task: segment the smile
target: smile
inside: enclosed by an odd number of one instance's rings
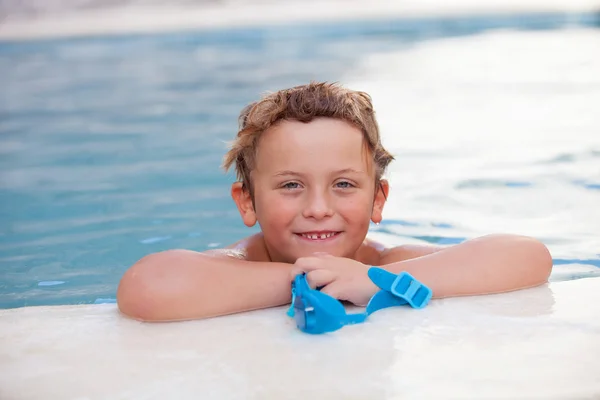
[[[328,232],[316,232],[298,233],[297,235],[305,239],[317,241],[318,240],[325,240],[336,236],[341,232],[330,231],[326,231]]]

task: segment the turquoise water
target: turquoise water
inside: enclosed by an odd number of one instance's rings
[[[438,38],[465,37],[500,28],[524,31],[550,31],[576,26],[598,27],[598,15],[565,16],[558,14],[450,19],[395,20],[178,33],[14,42],[0,42],[0,265],[0,308],[40,305],[71,304],[113,301],[120,276],[136,260],[149,253],[172,248],[186,248],[200,251],[229,244],[257,230],[244,227],[228,194],[233,175],[223,173],[219,167],[227,142],[236,134],[238,111],[262,92],[317,80],[336,81],[351,75],[365,80],[364,60],[371,55],[398,52]],[[432,214],[430,220],[396,214],[372,233],[387,236],[389,241],[459,243],[475,233]],[[527,195],[536,184],[507,176],[495,179],[472,177],[458,183],[459,189],[509,190]],[[583,251],[559,251],[554,265],[574,264],[600,267],[598,252],[590,243]],[[548,162],[557,165],[581,156],[596,166],[600,157],[600,147],[590,147],[583,153],[566,153]],[[579,180],[579,187],[595,199],[600,188],[600,178],[586,177]],[[571,239],[555,234],[548,245]],[[598,226],[585,228],[584,237],[592,237]],[[427,153],[409,155],[426,161]],[[439,207],[447,201],[441,194]]]

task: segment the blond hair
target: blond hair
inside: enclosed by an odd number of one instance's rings
[[[229,150],[224,157],[223,166],[226,171],[235,163],[237,177],[252,194],[252,187],[250,179],[250,173],[255,166],[256,152],[260,136],[268,129],[283,120],[294,120],[302,122],[309,122],[316,118],[324,117],[342,120],[354,125],[362,131],[365,143],[373,157],[376,181],[378,183],[388,165],[394,158],[381,144],[379,129],[370,97],[367,93],[347,89],[337,84],[324,82],[320,83],[313,82],[309,84],[278,91],[265,96],[260,100],[250,104],[243,109],[239,117],[239,131]]]

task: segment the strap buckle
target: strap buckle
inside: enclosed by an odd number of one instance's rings
[[[367,313],[370,314],[378,310],[389,307],[408,304],[413,308],[418,309],[424,308],[432,298],[432,290],[420,282],[410,274],[404,271],[397,275],[378,267],[373,267],[368,270],[369,278],[382,290],[374,295],[367,307]]]

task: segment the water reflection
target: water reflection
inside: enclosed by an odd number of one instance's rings
[[[429,74],[420,61],[392,64],[390,55],[402,53],[428,39],[469,35],[495,28],[559,28],[568,23],[559,14],[517,19],[507,17],[414,20],[320,24],[300,29],[296,26],[224,30],[210,32],[0,43],[0,231],[1,307],[88,302],[114,297],[117,281],[128,266],[145,254],[175,247],[202,250],[232,242],[252,232],[242,225],[228,194],[232,175],[224,176],[219,167],[225,144],[235,134],[239,109],[262,92],[314,80],[337,80],[385,83],[386,76],[407,77],[405,66],[418,71],[411,82],[429,82],[441,74]],[[471,169],[468,176],[452,177],[453,168],[464,169],[464,161],[451,152],[434,147],[450,135],[440,132],[434,141],[421,136],[419,149],[404,140],[410,136],[406,129],[388,129],[384,132],[399,132],[396,141],[410,146],[397,146],[400,171],[408,171],[413,165],[435,166],[439,173],[400,180],[398,193],[410,193],[410,201],[422,205],[422,214],[411,212],[395,194],[391,195],[389,220],[373,231],[387,241],[453,244],[495,228],[493,215],[474,221],[486,212],[481,198],[498,196],[498,189],[515,208],[523,211],[525,193],[541,194],[526,176],[480,176]],[[441,93],[455,98],[466,89],[448,84],[413,96],[411,104],[423,104]],[[391,115],[399,122],[398,109],[413,111],[398,101],[410,85],[392,86],[397,96],[382,103],[380,115]],[[564,179],[571,185],[596,194],[597,177],[575,171]],[[585,163],[593,168],[599,148],[585,153],[569,152],[555,164]],[[588,244],[557,257],[594,259]],[[444,52],[434,55],[425,65],[447,63]],[[430,108],[420,122],[432,121],[431,115],[440,115],[441,108]],[[380,61],[370,65],[368,55],[381,55]],[[539,160],[554,160],[555,154],[542,154]],[[588,26],[596,23],[593,18],[581,22]],[[560,237],[582,243],[577,236]],[[591,90],[578,84],[572,90]],[[512,159],[507,165],[518,167]],[[60,281],[60,285],[43,284]]]

